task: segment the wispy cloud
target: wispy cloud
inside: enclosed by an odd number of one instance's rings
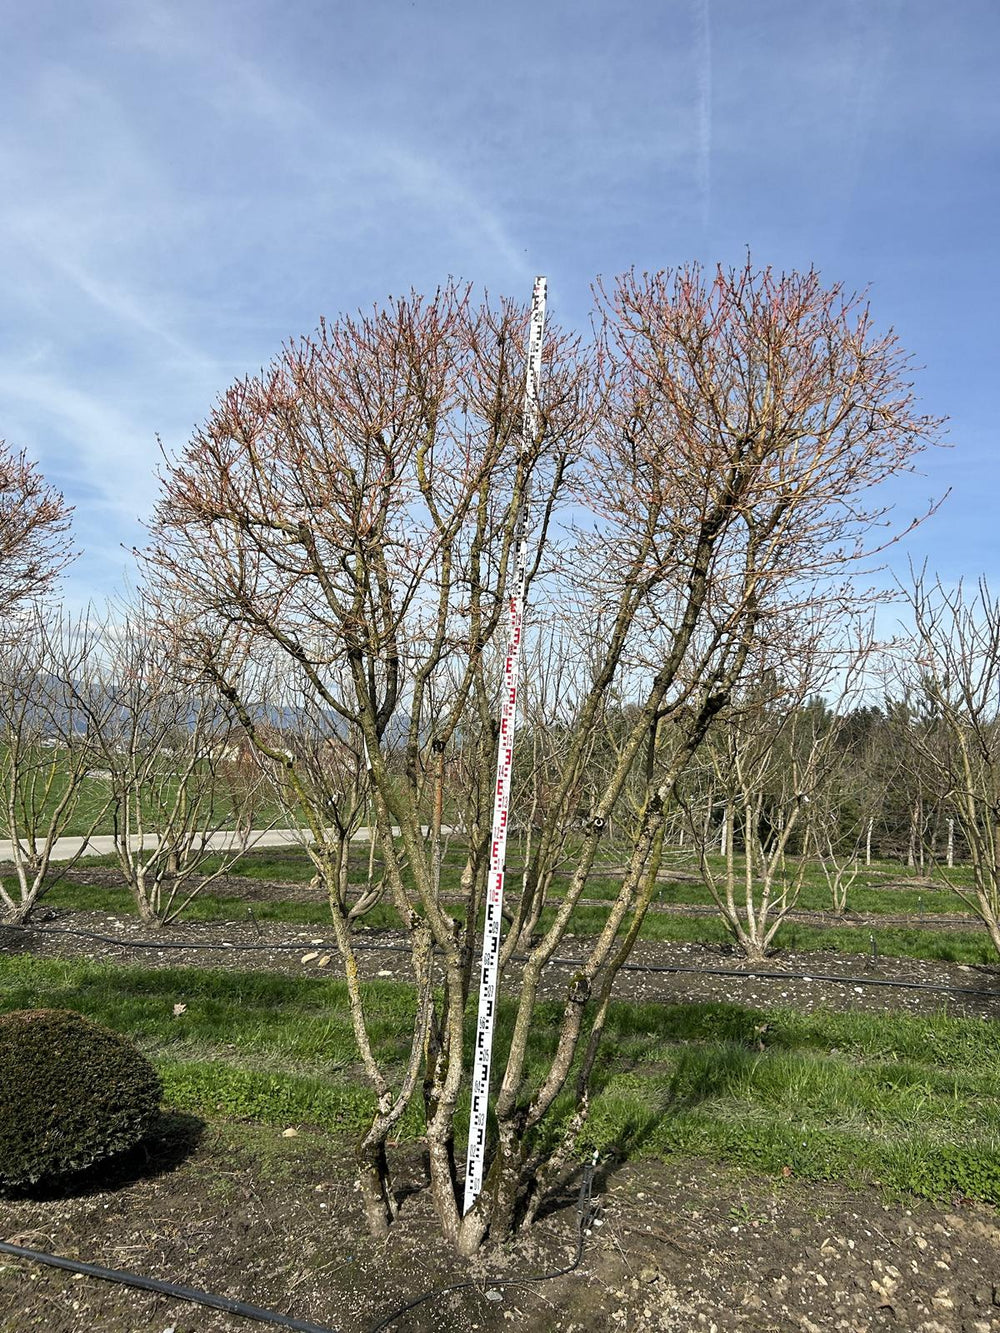
[[[207,360],[196,346],[174,333],[167,322],[154,317],[154,293],[137,290],[130,291],[115,279],[100,271],[100,256],[94,268],[72,253],[72,237],[68,232],[49,225],[43,228],[15,225],[8,230],[25,252],[54,274],[72,283],[80,293],[112,319],[116,326],[148,334],[153,342],[169,349],[178,357],[203,367]]]
[[[339,128],[334,117],[273,80],[258,63],[234,53],[223,58],[224,77],[216,75],[212,95],[215,104],[257,119],[268,136],[281,143],[282,153],[298,167],[302,184],[329,191],[332,178],[339,180],[342,193],[356,212],[382,222],[388,215],[407,220],[416,213],[429,219],[439,237],[453,236],[468,257],[486,251],[510,270],[510,277],[523,282],[531,270],[500,211],[430,151],[418,151],[409,140],[402,125],[396,135],[381,125],[373,128],[353,123],[349,129]]]
[[[497,256],[510,271],[510,277],[526,282],[532,271],[524,258],[524,249],[518,247],[501,217],[452,173],[431,158],[392,144],[369,143],[364,146],[373,150],[372,160],[381,163],[393,185],[436,216],[462,240],[464,249],[471,252],[484,249]]]
[[[900,16],[901,0],[849,0],[847,11],[847,66],[845,70],[842,104],[845,130],[843,138],[839,220],[842,230],[847,226],[850,208],[856,196],[869,140],[877,129],[878,107],[883,91],[887,60],[894,45]]]
[[[117,405],[103,393],[88,392],[69,383],[64,375],[22,365],[0,371],[0,399],[4,404],[6,418],[23,435],[48,442],[41,456],[47,471],[57,482],[68,472],[90,506],[97,504],[130,520],[147,513],[155,485],[151,469],[156,457],[155,426],[148,404]]]

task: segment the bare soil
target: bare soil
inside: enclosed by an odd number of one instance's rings
[[[403,1197],[400,1219],[384,1245],[366,1237],[343,1148],[303,1128],[294,1139],[257,1127],[218,1124],[207,1128],[174,1115],[148,1156],[135,1155],[108,1177],[64,1197],[0,1202],[0,1231],[10,1242],[233,1297],[344,1333],[366,1333],[419,1295],[462,1282],[465,1289],[439,1293],[384,1326],[396,1330],[558,1331],[564,1333],[671,1330],[680,1333],[906,1330],[922,1333],[983,1333],[1000,1329],[1000,1230],[994,1210],[956,1200],[948,1209],[883,1200],[878,1193],[759,1180],[694,1161],[608,1166],[596,1182],[601,1211],[574,1271],[542,1281],[528,1280],[569,1265],[577,1253],[576,1213],[572,1194],[515,1245],[474,1265],[461,1262],[437,1239],[419,1156],[414,1155],[397,1184]],[[0,1331],[42,1329],[50,1333],[240,1333],[262,1326],[241,1317],[0,1255]]]
[[[524,1330],[575,1333],[653,1330],[743,1331],[914,1330],[918,1333],[1000,1333],[1000,1228],[995,1209],[956,1198],[945,1208],[789,1179],[760,1179],[697,1160],[602,1162],[594,1187],[602,1211],[584,1242],[580,1264],[560,1276],[529,1280],[570,1266],[579,1251],[575,1187],[516,1245],[471,1264],[458,1260],[437,1237],[419,1151],[407,1158],[396,1185],[402,1203],[399,1221],[385,1245],[367,1238],[354,1192],[349,1149],[303,1125],[288,1137],[278,1130],[169,1115],[144,1150],[60,1194],[0,1201],[0,1239],[237,1298],[345,1333],[367,1333],[421,1294],[463,1282],[465,1288],[436,1295],[384,1326],[398,1330]],[[992,968],[827,953],[779,954],[756,973],[723,948],[642,942],[620,987],[621,997],[662,1002],[721,1000],[752,1005],[963,1013],[989,1020],[1000,1017],[1000,972]],[[101,912],[58,912],[24,930],[0,929],[0,951],[140,962],[145,966],[211,965],[299,972],[317,970],[333,943],[322,931],[269,922],[189,923],[154,935],[133,918]],[[39,1329],[62,1333],[238,1333],[265,1324],[0,1255],[0,1333]],[[398,935],[372,931],[363,942],[366,975],[406,978],[409,966]],[[549,969],[548,986],[560,993],[577,950],[571,937],[562,946],[567,963]],[[898,980],[917,982],[920,990],[878,984]]]

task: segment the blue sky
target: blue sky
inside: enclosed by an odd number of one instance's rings
[[[951,485],[952,497],[893,561],[925,560],[947,580],[984,573],[1000,584],[995,516],[1000,482],[996,426],[1000,97],[997,92],[1000,9],[995,0],[547,0],[490,5],[452,2],[272,0],[4,0],[0,71],[0,265],[0,435],[35,456],[73,504],[81,558],[66,580],[71,601],[103,596],[117,586],[155,498],[156,435],[177,449],[231,380],[266,363],[287,337],[313,330],[318,320],[412,287],[427,291],[450,273],[527,301],[535,272],[549,275],[550,309],[564,324],[586,320],[594,275],[699,261],[740,262],[748,245],[755,261],[786,269],[816,264],[828,281],[869,287],[877,323],[894,327],[922,367],[917,381],[925,409],[950,416],[948,449],[893,491],[905,518]]]

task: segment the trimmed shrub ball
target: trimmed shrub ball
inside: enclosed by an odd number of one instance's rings
[[[124,1037],[68,1010],[21,1010],[0,1015],[0,1189],[21,1188],[49,1178],[76,1172],[135,1146],[148,1131],[157,1112],[161,1094],[160,1079],[146,1058]]]

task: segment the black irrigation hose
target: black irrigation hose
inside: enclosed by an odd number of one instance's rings
[[[270,1311],[233,1299],[128,1272],[106,1268],[6,1243],[0,1241],[0,1252],[88,1276],[210,1307],[260,1322],[269,1323],[301,1333],[341,1333],[341,1331]]]
[[[110,944],[124,948],[165,950],[169,949],[215,951],[230,953],[248,951],[301,951],[311,945],[311,941],[239,944],[168,940],[143,940],[129,939],[87,931],[68,928],[37,926],[29,924],[22,926],[0,925],[0,930],[22,931],[41,934],[63,934]],[[358,943],[354,946],[357,951],[397,952],[410,953],[409,946],[403,945]],[[324,946],[333,949],[335,945]]]
[[[443,1287],[434,1288],[395,1310],[370,1329],[368,1333],[382,1333],[405,1314],[429,1300],[462,1290],[477,1289],[487,1284],[492,1287],[519,1285],[548,1281],[567,1274],[575,1270],[581,1262],[586,1238],[600,1208],[592,1204],[592,1188],[597,1154],[595,1160],[584,1167],[577,1204],[577,1224],[578,1234],[576,1252],[570,1263],[560,1268],[543,1273],[514,1278],[498,1276],[487,1276],[477,1282],[469,1280]]]
[[[710,968],[682,965],[625,963],[621,971],[660,974],[685,974],[752,979],[818,982],[917,990],[973,996],[981,999],[993,995],[1000,1000],[1000,993],[978,988],[884,978],[816,973],[784,972],[765,970]],[[282,950],[299,951],[312,942],[260,944],[201,943],[197,942],[132,940],[67,928],[30,926],[8,926],[1,928],[44,934],[62,934],[91,939],[125,948],[144,948],[233,952],[267,950],[274,951]],[[410,953],[406,945],[357,943],[354,948],[359,951]],[[552,957],[549,962],[558,966],[578,968],[583,967],[583,959]],[[527,961],[523,955],[515,955],[513,961]]]

